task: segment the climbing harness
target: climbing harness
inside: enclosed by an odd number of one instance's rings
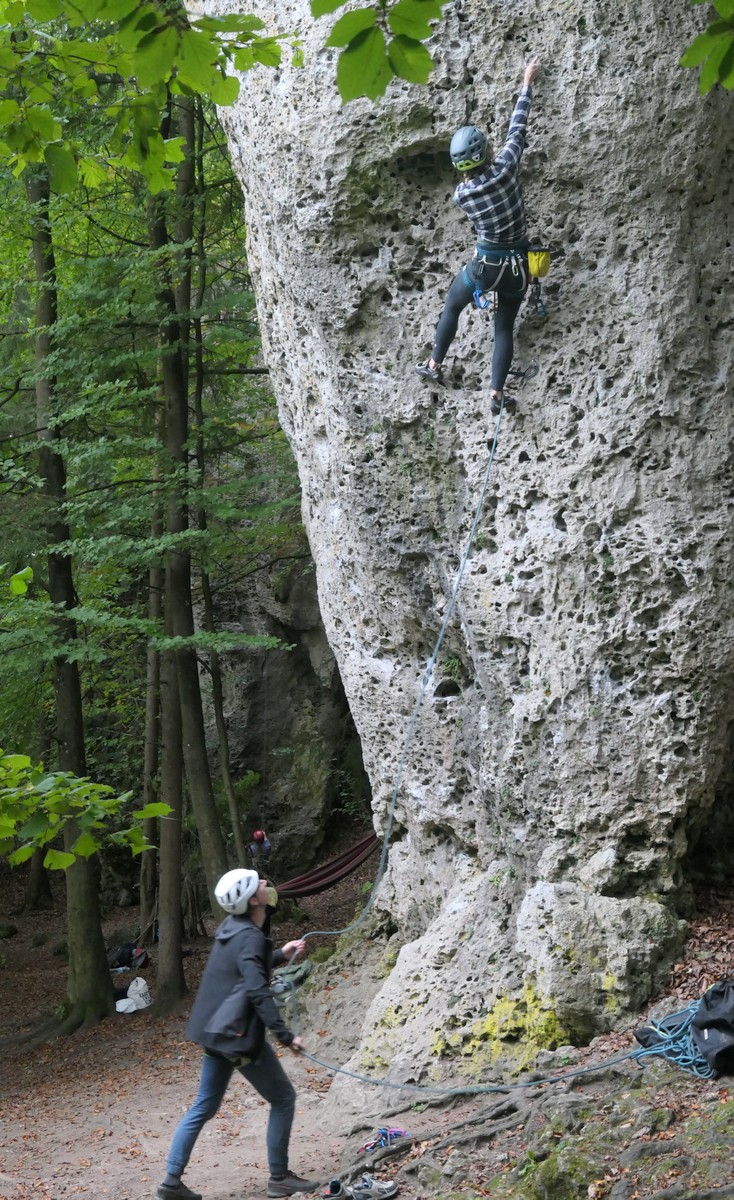
[[[480,244],[474,250],[473,259],[486,266],[500,266],[499,273],[491,286],[493,291],[498,287],[508,271],[517,279],[522,277],[522,290],[526,289],[528,282],[528,276],[524,253],[516,250],[495,250],[488,246],[484,247]],[[477,294],[482,289],[476,289],[474,293],[475,303]],[[478,307],[488,307],[483,304],[479,304]],[[496,257],[488,257],[492,255]]]

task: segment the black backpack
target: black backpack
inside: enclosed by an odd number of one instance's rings
[[[691,1028],[692,1042],[718,1075],[734,1075],[734,980],[719,980],[705,992],[693,1017]]]
[[[108,968],[129,967],[137,969],[147,964],[148,960],[147,951],[135,947],[134,943],[124,943],[109,950],[107,954]]]

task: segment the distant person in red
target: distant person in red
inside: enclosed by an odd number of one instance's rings
[[[264,830],[255,830],[253,834],[253,840],[249,847],[249,852],[253,867],[260,874],[267,874],[270,863],[271,849],[271,843]]]

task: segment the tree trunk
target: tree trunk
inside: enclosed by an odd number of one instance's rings
[[[45,854],[45,848],[37,848],[34,852],[30,861],[30,870],[24,896],[24,908],[31,910],[50,909],[54,903],[47,870],[43,865]]]
[[[227,869],[226,849],[216,810],[207,754],[197,657],[194,648],[183,646],[177,650],[177,668],[182,724],[184,766],[201,846],[203,863],[213,911],[219,912],[213,892],[216,882]],[[161,376],[166,418],[166,444],[173,472],[177,472],[177,485],[171,492],[167,513],[167,531],[172,534],[184,535],[189,527],[189,513],[186,495],[188,420],[188,395],[181,340],[181,322],[191,319],[178,314],[165,258],[159,256],[158,300],[163,313],[160,326]],[[168,553],[166,584],[166,610],[174,636],[189,639],[195,632],[191,586],[191,558],[182,537],[177,547]],[[159,197],[152,201],[150,237],[151,247],[159,251],[172,247],[167,228],[165,198]],[[180,115],[180,131],[187,141],[187,157],[191,157],[193,142],[191,131],[193,124],[190,106],[184,105]]]
[[[160,652],[153,648],[148,648],[146,663],[146,700],[143,793],[143,807],[157,799],[157,776],[159,761],[160,719]],[[158,888],[158,856],[155,849],[142,852],[140,868],[140,945],[148,945],[154,941],[157,912]],[[159,622],[162,611],[164,573],[161,568],[154,567],[149,570],[148,601],[148,615],[151,620]],[[158,821],[154,818],[146,818],[143,824],[143,831],[147,841],[153,846],[157,845],[158,833]],[[162,518],[157,513],[152,523],[152,536],[157,537],[162,533]]]
[[[182,963],[181,873],[182,865],[182,733],[180,704],[178,690],[176,657],[172,651],[165,651],[161,657],[161,765],[160,798],[172,809],[160,823],[159,953],[155,1003],[157,1011],[168,1012],[177,1008],[186,992]]]
[[[195,315],[192,320],[194,353],[193,405],[196,430],[196,461],[202,481],[206,474],[203,401],[204,384],[203,333],[200,312],[205,293],[206,281],[206,195],[203,156],[204,123],[201,102],[196,100],[195,154],[196,226],[196,263],[198,280],[194,305]],[[228,733],[224,713],[222,678],[219,655],[215,650],[210,650],[209,662],[212,685],[212,702],[218,738],[218,761],[221,779],[227,802],[237,859],[241,866],[248,864],[248,849],[242,826],[230,768]],[[200,575],[203,604],[203,626],[208,631],[215,631],[214,609],[210,578],[203,568]],[[197,523],[202,530],[207,528],[207,512],[201,507],[197,513]]]
[[[58,310],[54,251],[50,217],[50,188],[47,170],[37,167],[30,176],[27,189],[31,213],[33,254],[38,292],[35,325],[36,373],[36,414],[40,440],[39,467],[49,505],[47,536],[51,546],[67,541],[70,533],[63,514],[66,481],[64,462],[54,446],[59,430],[48,426],[55,407],[55,380],[49,364]],[[67,1031],[93,1022],[114,1011],[114,997],[101,927],[96,880],[90,860],[79,857],[66,871],[67,905],[67,933],[69,953],[69,1008],[63,1027]],[[53,669],[58,767],[84,776],[86,768],[80,680],[77,662],[60,653],[54,660]],[[76,601],[70,556],[51,552],[48,557],[50,599],[57,607],[56,627],[60,645],[74,642],[78,636],[74,620],[66,615]],[[79,832],[72,822],[65,828],[64,841],[67,850],[73,846]]]

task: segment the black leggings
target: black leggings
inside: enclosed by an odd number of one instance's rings
[[[460,313],[472,300],[474,290],[478,287],[485,291],[496,291],[497,303],[494,322],[494,344],[492,362],[491,389],[502,392],[512,362],[514,350],[514,324],[527,289],[528,279],[526,255],[522,255],[523,268],[514,276],[510,263],[502,270],[505,260],[487,263],[473,258],[453,280],[437,327],[431,358],[437,363],[442,363],[457,331]],[[502,274],[498,287],[493,286]]]

